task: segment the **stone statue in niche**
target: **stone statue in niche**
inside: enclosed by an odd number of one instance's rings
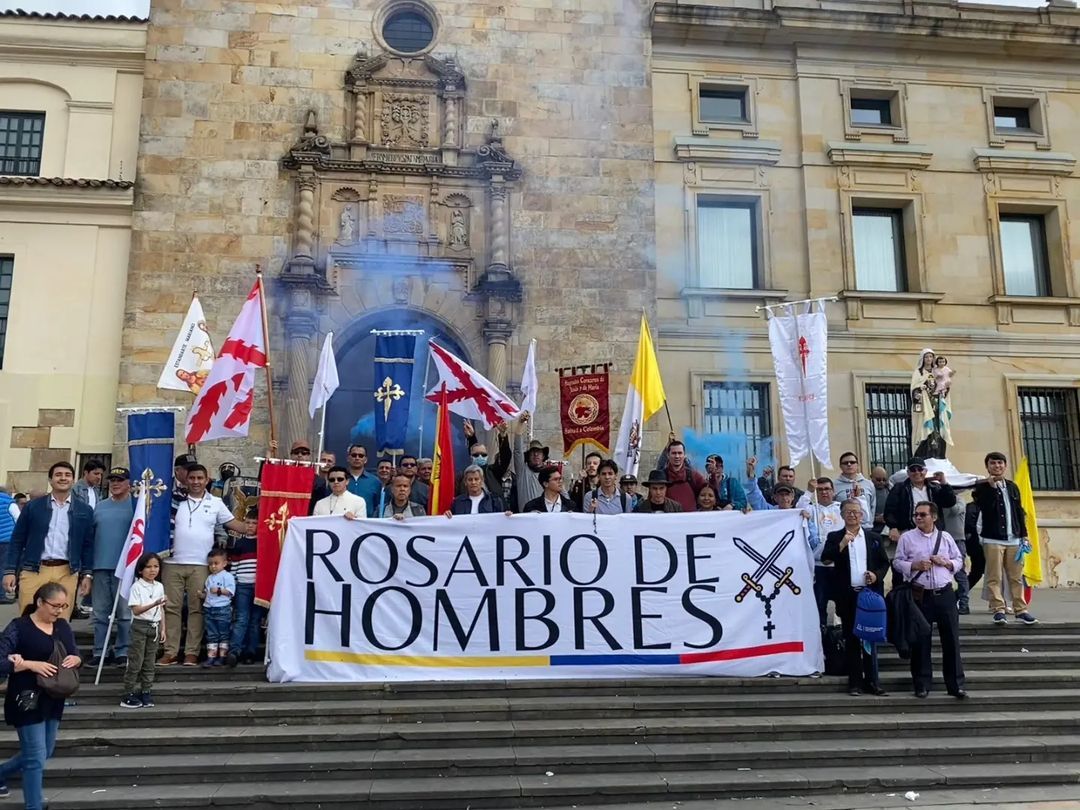
[[[468,249],[469,243],[468,228],[465,215],[462,209],[454,209],[451,215],[449,244],[452,249]]]
[[[345,205],[342,210],[339,221],[339,233],[336,241],[340,244],[351,244],[355,242],[356,234],[356,221],[355,216],[350,205]]]

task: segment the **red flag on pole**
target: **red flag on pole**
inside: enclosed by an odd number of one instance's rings
[[[455,476],[449,406],[446,384],[442,384],[437,396],[438,408],[428,511],[429,515],[440,515],[449,509],[455,495]]]
[[[289,519],[295,516],[307,516],[314,482],[315,468],[307,465],[301,466],[268,460],[264,464],[260,478],[259,511],[257,537],[257,555],[258,563],[256,571],[255,594],[256,604],[269,607],[276,581],[283,543]]]

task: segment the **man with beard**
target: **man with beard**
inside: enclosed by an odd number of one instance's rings
[[[659,479],[666,482],[666,497],[678,503],[682,512],[691,512],[696,510],[698,493],[708,482],[702,474],[691,468],[686,455],[685,445],[677,439],[672,438],[658,461],[657,470],[662,474]],[[653,480],[650,475],[650,490]]]

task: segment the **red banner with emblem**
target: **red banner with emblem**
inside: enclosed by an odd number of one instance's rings
[[[593,443],[605,453],[609,452],[610,439],[609,386],[609,364],[582,366],[559,369],[560,379],[560,408],[564,447],[563,455],[568,455],[577,447],[585,443]]]
[[[314,466],[290,464],[282,461],[267,460],[263,466],[260,478],[260,488],[257,539],[257,562],[255,589],[255,603],[268,607],[272,598],[279,567],[282,546],[285,536],[289,519],[295,516],[308,516],[313,489],[315,470]]]

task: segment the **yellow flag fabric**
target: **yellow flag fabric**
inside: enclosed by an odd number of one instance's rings
[[[1026,531],[1033,550],[1024,557],[1023,575],[1027,583],[1033,586],[1041,583],[1043,579],[1041,562],[1040,539],[1028,460],[1025,456],[1021,461],[1016,473],[1015,481],[1020,493],[1020,500],[1026,516]]]
[[[647,320],[643,312],[638,347],[630,385],[637,390],[643,405],[643,423],[663,408],[666,398],[659,367]]]

